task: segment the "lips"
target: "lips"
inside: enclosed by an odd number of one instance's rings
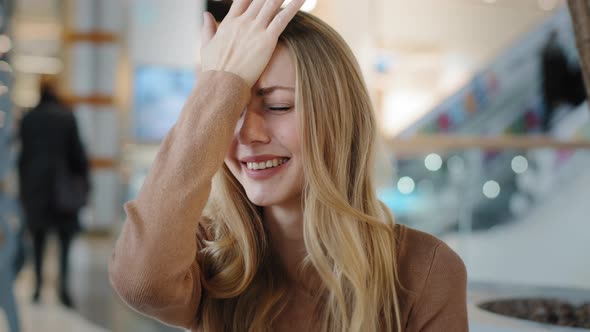
[[[255,156],[250,156],[238,159],[242,163],[255,162],[257,163],[271,161],[274,159],[290,159],[289,157],[276,155],[259,155]]]
[[[277,167],[281,165],[289,160],[288,158],[275,158],[275,159],[259,162],[249,162],[245,163],[246,167],[250,170],[262,170],[270,168]],[[244,163],[241,164],[244,165]]]
[[[273,166],[265,167],[270,160],[262,161],[258,163],[254,162],[243,162],[241,163],[243,170],[246,175],[252,179],[257,180],[265,180],[269,179],[282,172],[286,169],[290,163],[290,158],[283,158],[281,162],[279,163],[276,158],[272,160],[276,161],[271,165]],[[264,163],[264,168],[258,168],[258,165],[262,166]]]

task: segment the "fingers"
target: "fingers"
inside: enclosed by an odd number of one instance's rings
[[[284,0],[268,0],[260,11],[256,19],[262,23],[264,27],[267,27],[269,24],[277,14],[281,6],[284,2]]]
[[[278,36],[282,33],[288,24],[297,13],[302,6],[306,0],[292,0],[287,6],[276,15],[268,27],[268,30]]]
[[[267,0],[252,0],[250,5],[244,14],[245,15],[252,18],[256,18],[258,14],[263,7]]]
[[[217,30],[217,25],[214,18],[212,14],[208,12],[204,12],[203,18],[204,22],[203,21],[202,38],[202,44],[203,46],[208,44],[215,34]]]
[[[247,10],[249,6],[252,2],[252,0],[234,0],[227,15],[227,16],[232,17],[237,17],[241,15]]]

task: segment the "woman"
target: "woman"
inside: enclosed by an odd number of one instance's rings
[[[169,324],[197,331],[467,331],[464,263],[445,244],[431,236],[395,224],[386,207],[378,201],[372,184],[372,164],[376,127],[368,95],[353,55],[337,33],[309,14],[297,13],[304,0],[293,0],[282,12],[278,10],[283,1],[235,0],[227,16],[217,29],[211,14],[205,14],[201,76],[179,119],[162,144],[151,171],[137,199],[125,205],[128,217],[110,263],[111,283],[124,300],[139,311]]]

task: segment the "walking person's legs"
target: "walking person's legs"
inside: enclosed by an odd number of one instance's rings
[[[59,229],[58,233],[60,245],[60,260],[59,273],[60,271],[58,289],[60,301],[61,301],[63,305],[71,309],[73,306],[69,291],[69,255],[72,239],[73,241],[74,234],[71,230],[67,229]]]
[[[33,297],[34,303],[39,301],[43,280],[43,261],[45,250],[47,234],[47,230],[35,230],[31,232],[33,242],[34,260],[35,284],[35,289]]]

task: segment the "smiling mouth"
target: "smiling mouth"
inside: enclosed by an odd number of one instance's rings
[[[262,170],[269,169],[281,166],[282,165],[290,160],[290,158],[277,158],[269,160],[260,162],[241,162],[241,164],[245,166],[248,170]]]

